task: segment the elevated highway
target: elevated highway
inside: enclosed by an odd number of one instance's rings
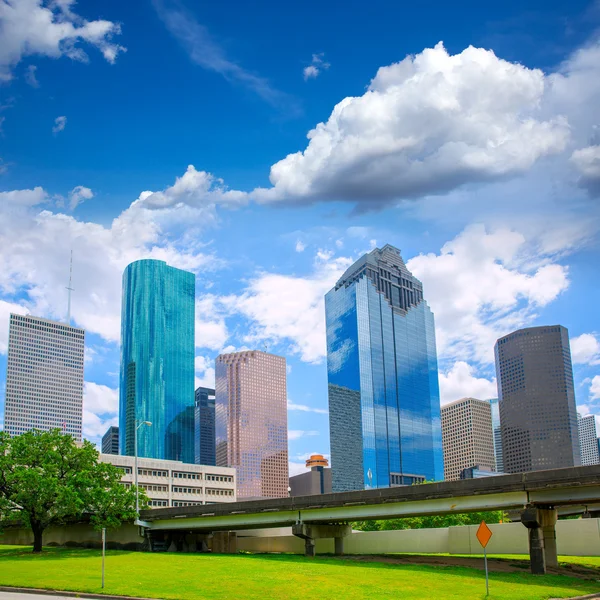
[[[350,531],[346,524],[352,521],[385,519],[417,516],[455,514],[497,510],[522,510],[522,520],[529,530],[533,572],[545,572],[546,561],[550,566],[557,562],[554,527],[559,507],[594,505],[600,503],[600,465],[506,475],[476,479],[310,496],[148,510],[141,512],[140,519],[146,522],[151,537],[161,532],[210,532],[288,526],[293,526],[295,534],[305,539],[307,554],[314,552],[314,537],[336,537],[336,547],[341,552],[343,548],[342,538]]]

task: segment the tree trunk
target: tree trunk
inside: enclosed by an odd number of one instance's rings
[[[32,530],[34,538],[33,549],[33,553],[42,553],[42,544],[43,528],[41,524],[37,521],[31,523]]]

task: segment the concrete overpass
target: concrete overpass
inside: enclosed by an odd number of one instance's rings
[[[600,465],[594,465],[476,479],[310,496],[148,510],[142,512],[139,518],[147,524],[150,539],[160,537],[161,532],[200,533],[286,526],[292,526],[294,534],[305,539],[306,555],[314,556],[314,538],[335,537],[336,552],[343,553],[343,537],[351,531],[348,522],[432,515],[439,515],[498,510],[521,510],[521,521],[529,530],[531,564],[533,573],[545,573],[547,566],[557,565],[555,526],[559,507],[592,506],[600,503]]]

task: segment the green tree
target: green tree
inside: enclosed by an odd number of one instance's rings
[[[49,432],[31,431],[12,438],[4,432],[0,432],[0,516],[5,522],[19,520],[31,528],[34,538],[33,553],[41,552],[44,531],[48,526],[89,515],[94,528],[117,527],[124,521],[131,521],[136,518],[135,505],[135,487],[127,488],[120,483],[123,472],[113,465],[97,461],[99,455],[93,444],[87,441],[78,446],[70,435],[64,435],[57,429]],[[141,507],[148,503],[145,493],[140,489]]]
[[[499,523],[506,519],[506,514],[502,511],[490,511],[486,512],[479,512],[456,514],[439,515],[419,517],[411,517],[373,521],[352,522],[352,528],[363,531],[375,531],[408,529],[437,528],[454,526],[479,524],[484,519],[488,524],[495,523]]]

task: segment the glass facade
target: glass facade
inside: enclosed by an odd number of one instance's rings
[[[499,402],[497,398],[489,400],[491,408],[493,433],[494,439],[494,449],[496,464],[496,472],[504,472],[502,448],[502,439],[499,406]]]
[[[387,245],[365,255],[350,267],[325,298],[327,330],[327,349],[333,492],[413,483],[425,480],[444,480],[437,361],[433,315],[423,297],[422,284],[409,272],[396,248]]]
[[[152,426],[142,426],[138,431],[138,455],[142,457],[194,463],[194,354],[195,274],[168,266],[163,260],[140,260],[128,265],[123,276],[121,335],[120,413],[120,453],[133,456],[136,423],[143,420],[151,421]]]
[[[195,460],[196,464],[209,465],[216,465],[215,440],[215,390],[198,386],[195,393]]]

